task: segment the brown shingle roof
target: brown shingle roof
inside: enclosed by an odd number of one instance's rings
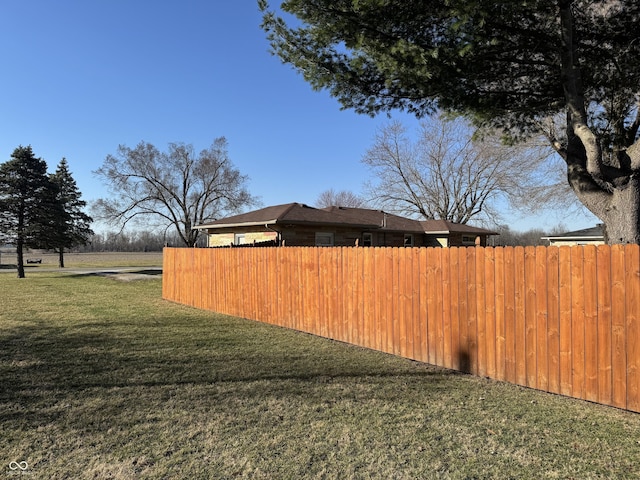
[[[279,224],[290,225],[302,225],[349,226],[380,230],[392,231],[447,234],[452,232],[476,234],[498,234],[491,231],[467,225],[462,225],[442,220],[435,220],[419,221],[373,209],[341,207],[314,208],[300,203],[289,203],[280,205],[266,207],[261,209],[221,219],[195,227],[199,229],[208,229]]]

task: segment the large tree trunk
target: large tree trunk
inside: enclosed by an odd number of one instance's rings
[[[25,278],[24,259],[23,249],[24,247],[22,238],[18,237],[16,248],[17,260],[17,268],[18,278]]]
[[[65,248],[61,247],[59,249],[59,268],[64,268],[64,249]]]
[[[633,243],[640,244],[640,180],[634,175],[624,189],[615,189],[611,194],[610,204],[608,209],[601,217],[605,224],[605,239],[609,244],[622,243]]]
[[[624,177],[624,182],[620,182],[620,176],[616,179],[609,177],[607,184],[608,188],[603,188],[600,181],[595,182],[583,168],[569,166],[569,181],[581,202],[605,224],[605,241],[610,244],[624,244],[631,243],[640,244],[640,179],[637,175],[631,174]]]
[[[629,131],[630,135],[621,135],[622,132],[617,132],[611,157],[605,162],[600,140],[590,126],[586,107],[587,103],[581,74],[572,7],[573,0],[558,0],[560,15],[563,47],[561,55],[563,86],[567,109],[567,147],[554,147],[567,163],[569,183],[582,203],[604,223],[606,243],[640,243],[640,145],[635,140],[637,127]]]

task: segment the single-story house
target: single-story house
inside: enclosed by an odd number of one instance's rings
[[[314,208],[300,203],[290,203],[268,207],[221,219],[194,227],[207,232],[207,246],[212,247],[246,245],[327,246],[486,246],[488,236],[498,234],[486,229],[439,220],[419,221],[372,209],[341,207]]]
[[[590,244],[599,245],[605,244],[603,224],[599,224],[593,227],[585,229],[563,233],[558,235],[541,237],[544,240],[548,241],[550,246],[563,246],[586,245]]]

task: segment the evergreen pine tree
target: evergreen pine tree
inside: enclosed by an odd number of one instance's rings
[[[56,200],[60,208],[57,220],[52,228],[54,233],[51,239],[51,247],[57,251],[59,256],[59,267],[64,269],[64,250],[79,245],[84,245],[94,233],[89,226],[93,219],[82,211],[86,204],[81,198],[81,194],[69,169],[67,160],[63,158],[58,165],[55,173],[50,176],[51,181],[56,187]]]
[[[56,210],[53,194],[54,188],[47,175],[47,167],[45,161],[34,156],[31,146],[19,146],[12,154],[10,160],[0,165],[0,242],[13,244],[16,248],[17,258],[18,278],[25,278],[23,248],[30,247],[38,248],[47,245],[53,214]]]

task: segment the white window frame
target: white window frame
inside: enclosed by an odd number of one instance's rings
[[[242,245],[246,244],[246,234],[242,233],[243,234],[234,234],[234,245]]]

